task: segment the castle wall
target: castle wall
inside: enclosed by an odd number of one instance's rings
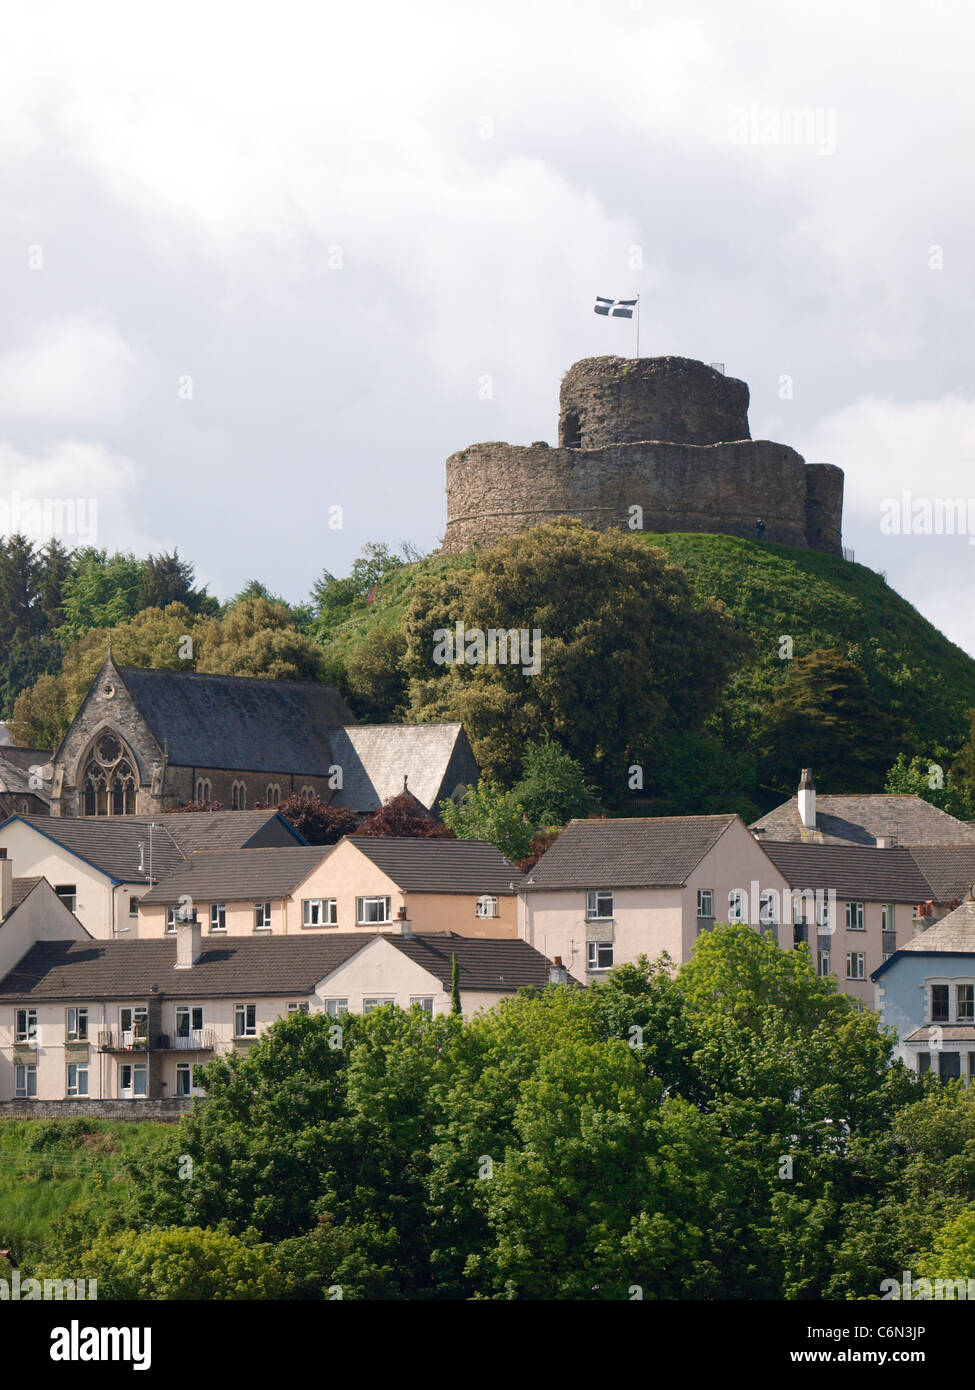
[[[703,445],[672,443],[619,444],[593,449],[550,448],[540,443],[527,447],[496,443],[475,444],[447,460],[448,521],[443,546],[445,554],[489,547],[506,537],[559,516],[574,516],[600,529],[630,528],[631,506],[643,508],[642,530],[722,533],[756,539],[756,519],[765,521],[764,540],[840,553],[842,471],[829,465],[807,466],[799,454],[787,446],[769,441],[744,441]]]
[[[672,356],[632,359],[609,356],[580,360],[565,373],[560,390],[559,446],[594,450],[608,445],[654,441],[702,445],[750,439],[748,420],[749,390],[747,384],[695,360]]]

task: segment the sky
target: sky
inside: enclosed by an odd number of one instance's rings
[[[774,0],[679,0],[415,0],[327,3],[35,3],[7,10],[0,33],[0,530],[14,530],[30,500],[57,499],[70,542],[144,553],[178,548],[214,594],[227,599],[254,577],[292,601],[305,600],[322,570],[344,575],[367,540],[436,548],[445,528],[444,459],[476,440],[556,441],[559,378],[579,357],[633,353],[632,325],[593,314],[594,296],[641,297],[641,352],[719,361],[751,387],[750,432],[846,470],[844,545],[975,656],[975,387],[972,350],[975,201],[971,196],[975,6],[971,0]],[[960,497],[962,516],[926,520],[925,508]]]

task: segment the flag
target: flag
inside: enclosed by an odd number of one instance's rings
[[[628,300],[610,299],[597,296],[594,308],[595,313],[608,316],[632,319],[637,299]]]

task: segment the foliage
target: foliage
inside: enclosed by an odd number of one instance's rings
[[[884,786],[885,792],[918,796],[951,815],[963,819],[975,819],[975,809],[969,787],[959,784],[959,778],[951,768],[945,771],[944,764],[945,756],[943,751],[938,758],[915,756],[909,760],[904,753],[899,753],[894,763],[888,770]]]
[[[211,1300],[274,1299],[283,1291],[281,1277],[266,1247],[247,1245],[239,1237],[217,1230],[177,1227],[140,1232],[131,1229],[100,1232],[80,1258],[77,1276],[97,1280],[99,1299],[154,1300]]]
[[[352,810],[330,806],[325,800],[314,794],[291,793],[276,808],[299,832],[312,845],[330,845],[355,832],[358,823],[356,815]]]
[[[471,839],[491,842],[512,862],[518,862],[530,855],[534,831],[523,808],[510,791],[506,792],[500,785],[482,777],[475,787],[468,788],[459,804],[449,800],[440,803],[439,811],[443,822],[459,839]]]
[[[452,829],[434,817],[407,789],[389,798],[378,808],[365,818],[354,833],[360,836],[428,838],[456,838]]]

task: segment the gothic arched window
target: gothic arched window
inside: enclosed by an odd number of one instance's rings
[[[106,733],[99,737],[88,758],[82,779],[84,816],[122,815],[134,813],[136,786],[134,763],[120,741],[114,734]]]

